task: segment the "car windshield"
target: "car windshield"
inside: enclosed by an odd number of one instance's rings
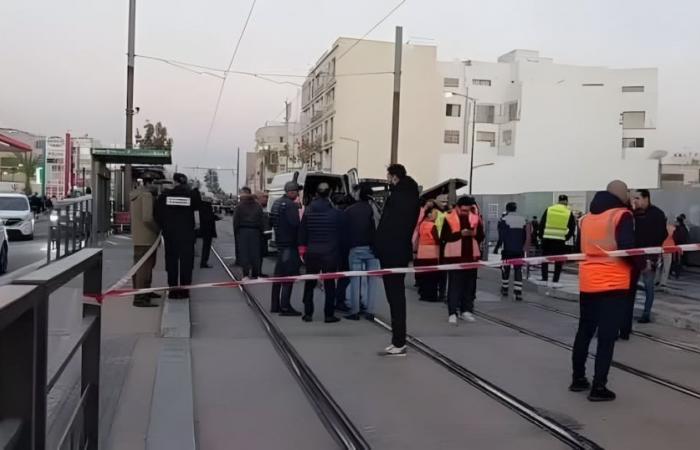
[[[0,197],[0,210],[9,211],[29,211],[29,204],[27,198],[15,197]]]

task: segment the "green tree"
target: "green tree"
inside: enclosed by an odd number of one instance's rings
[[[167,128],[160,122],[158,122],[154,125],[147,120],[143,128],[145,133],[141,137],[137,129],[137,141],[142,149],[152,149],[171,150],[173,142],[172,138],[169,138]]]
[[[15,158],[14,164],[17,168],[24,176],[25,187],[24,191],[27,196],[32,194],[31,180],[40,164],[41,160],[39,156],[35,156],[30,152],[26,152],[16,157]]]
[[[225,198],[226,194],[220,186],[218,179],[218,172],[213,169],[208,169],[204,177],[205,185],[207,189],[211,194],[220,199]]]

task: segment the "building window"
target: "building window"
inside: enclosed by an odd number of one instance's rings
[[[491,80],[487,79],[473,79],[472,82],[473,85],[480,86],[491,86]]]
[[[475,118],[477,123],[494,123],[495,109],[495,105],[476,105],[476,116]]]
[[[481,142],[486,142],[490,143],[490,146],[493,147],[495,146],[496,137],[496,133],[495,132],[491,132],[477,131],[476,137],[476,141]]]
[[[444,143],[453,144],[459,144],[460,131],[458,130],[445,130],[444,135]]]
[[[639,92],[641,93],[645,92],[645,87],[643,86],[623,86],[622,88],[622,92],[625,93]]]
[[[284,137],[282,136],[279,137],[279,142],[282,143],[284,143]]]
[[[461,105],[459,104],[447,104],[446,107],[446,116],[451,117],[460,117],[461,115]]]
[[[444,78],[444,87],[453,88],[458,88],[459,86],[459,78]]]
[[[684,174],[668,173],[661,175],[661,181],[679,182],[683,183],[685,181],[684,178]]]
[[[331,140],[333,140],[334,128],[334,118],[331,118],[330,121],[329,138]]]
[[[582,86],[585,87],[602,87],[605,85],[602,83],[583,83]]]
[[[622,125],[624,129],[641,129],[645,127],[645,111],[628,111],[622,113]]]
[[[507,146],[513,145],[512,144],[512,130],[504,130],[502,133],[502,143]]]
[[[508,120],[510,121],[514,121],[519,120],[518,113],[518,102],[512,102],[507,104],[508,110]]]
[[[623,146],[623,148],[644,148],[644,138],[623,138],[622,142]]]

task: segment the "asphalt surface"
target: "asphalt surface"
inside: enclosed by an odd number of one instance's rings
[[[35,228],[34,239],[30,241],[26,240],[17,240],[10,239],[9,243],[8,264],[8,273],[35,262],[46,258],[46,253],[49,224],[48,215],[42,215],[35,221]]]

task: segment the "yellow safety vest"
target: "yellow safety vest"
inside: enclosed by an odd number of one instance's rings
[[[567,206],[560,204],[556,204],[547,209],[546,221],[543,236],[544,239],[558,240],[565,241],[568,233],[568,224],[571,213]]]

